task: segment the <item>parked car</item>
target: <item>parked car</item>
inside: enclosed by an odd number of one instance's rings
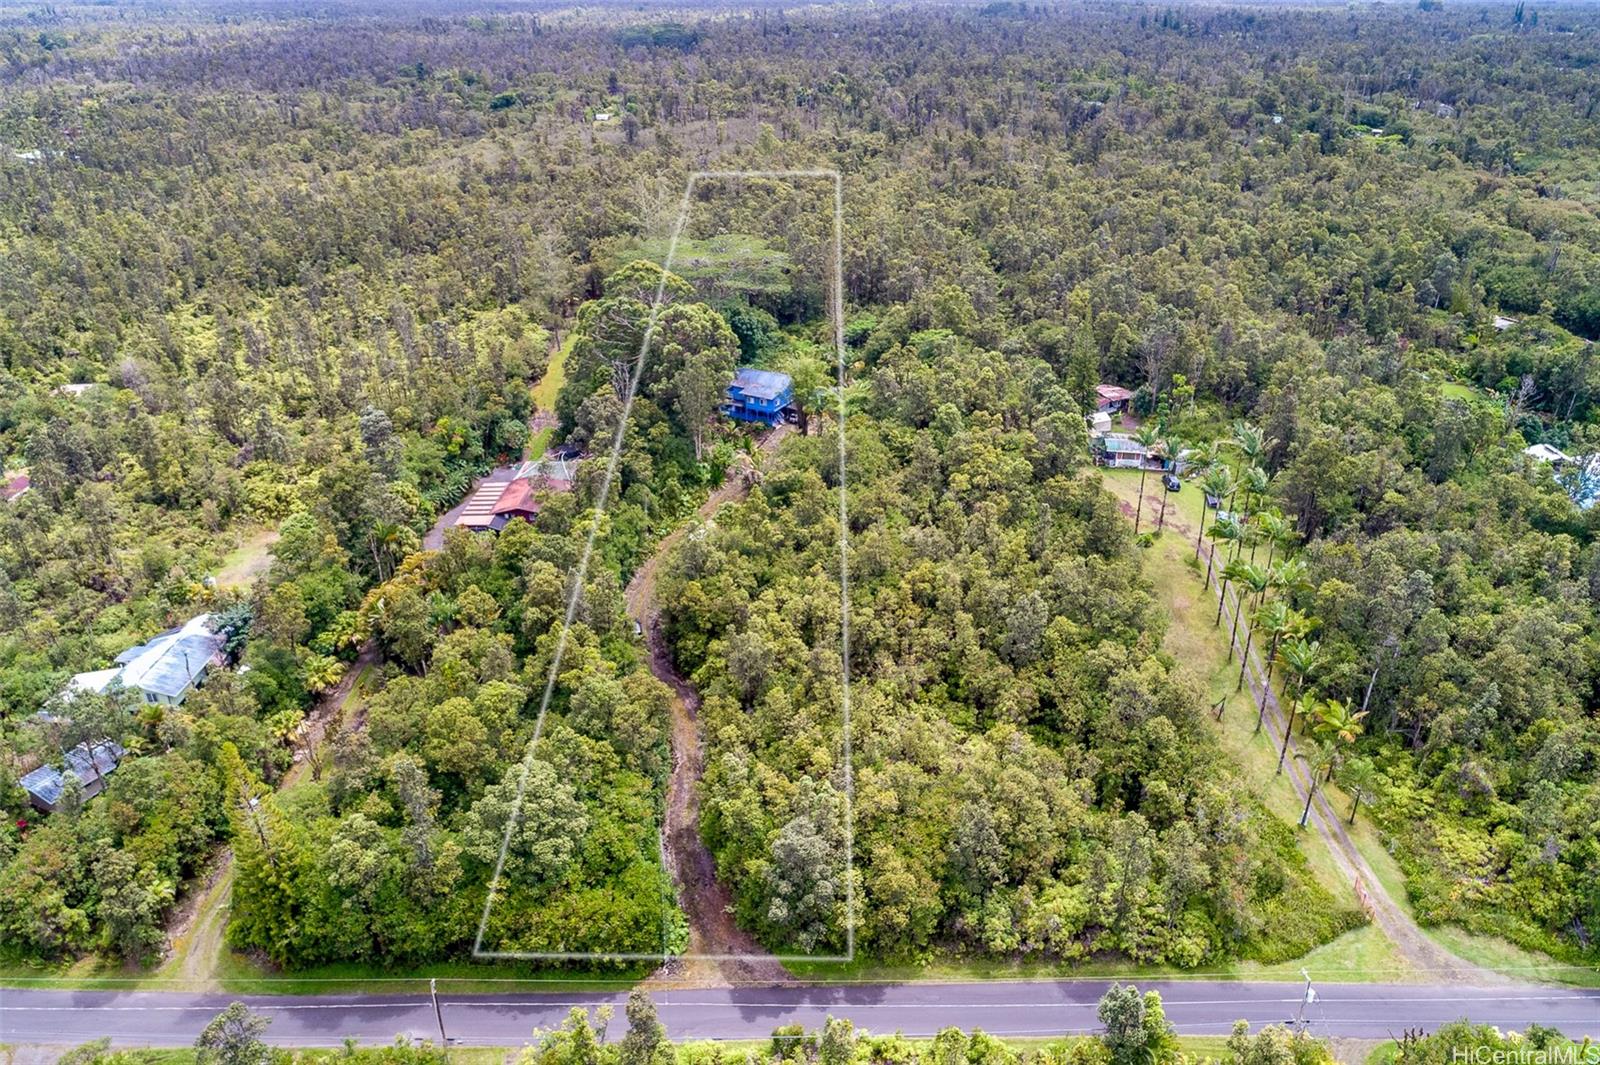
[[[1163,475],[1162,482],[1164,487],[1167,492],[1178,492],[1181,488],[1181,482],[1177,475],[1169,472]]]
[[[636,639],[643,639],[643,630],[642,625],[638,620],[634,620],[633,625],[633,634]]]

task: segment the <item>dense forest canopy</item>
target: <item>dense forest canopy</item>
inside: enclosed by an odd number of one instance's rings
[[[1160,645],[1165,625],[1133,536],[1089,470],[1082,421],[1102,380],[1133,388],[1135,411],[1196,447],[1226,440],[1236,418],[1259,425],[1257,504],[1291,524],[1306,573],[1282,600],[1318,624],[1311,692],[1370,710],[1351,762],[1423,920],[1460,923],[1565,957],[1593,957],[1600,928],[1600,568],[1591,459],[1600,449],[1600,20],[1589,7],[1445,4],[1275,8],[1123,4],[648,11],[284,5],[0,7],[0,489],[25,473],[30,487],[0,510],[0,939],[16,954],[153,956],[180,887],[224,841],[240,861],[231,940],[291,967],[349,958],[400,964],[463,952],[482,903],[600,480],[594,463],[532,523],[424,551],[426,534],[480,473],[530,448],[531,389],[567,341],[554,435],[573,445],[625,444],[539,761],[544,805],[512,835],[526,866],[494,940],[524,950],[682,943],[652,835],[666,775],[666,697],[629,640],[620,591],[653,545],[739,468],[744,439],[713,417],[719,388],[737,361],[791,371],[807,421],[846,422],[862,723],[854,833],[864,947],[882,956],[1107,954],[1174,964],[1294,956],[1359,919],[1310,878],[1290,827],[1239,795],[1202,722],[1202,698]],[[813,431],[783,445],[750,497],[668,553],[661,587],[674,657],[705,697],[705,834],[746,926],[772,948],[831,950],[842,933],[837,708],[836,457]],[[813,190],[783,181],[701,189],[637,406],[620,427],[623,389],[688,173],[698,169],[820,167],[842,171],[848,388],[830,396],[826,293],[831,218]],[[177,708],[58,696],[69,678],[202,611],[235,619],[239,660]],[[114,735],[129,753],[104,795],[37,817],[15,781],[73,744]],[[304,744],[304,715],[371,644],[364,728],[333,741],[313,779],[273,793]],[[1538,442],[1574,457],[1560,472],[1523,455]]]

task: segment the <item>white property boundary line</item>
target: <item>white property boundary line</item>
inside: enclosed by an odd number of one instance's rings
[[[793,170],[705,170],[692,172],[687,180],[627,391],[590,528],[571,586],[571,591],[531,738],[522,762],[513,814],[507,824],[474,941],[472,957],[482,959],[573,961],[667,961],[675,958],[713,961],[850,962],[855,958],[855,921],[853,801],[853,757],[851,737],[850,630],[847,487],[845,479],[846,372],[843,322],[842,247],[842,175],[835,169]],[[688,215],[695,186],[700,181],[753,179],[826,179],[833,183],[833,273],[830,303],[837,363],[840,554],[839,568],[841,615],[842,708],[846,854],[845,879],[846,913],[846,953],[833,955],[701,954],[669,955],[664,946],[661,953],[604,952],[547,952],[484,950],[483,940],[501,879],[512,833],[520,819],[535,748],[541,736],[576,611],[619,460],[628,423],[658,319],[666,283]]]

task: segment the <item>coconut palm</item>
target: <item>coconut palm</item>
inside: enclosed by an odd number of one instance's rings
[[[1222,500],[1232,493],[1234,484],[1232,472],[1225,467],[1211,468],[1205,473],[1200,486],[1204,496],[1218,500],[1219,509]],[[1206,512],[1209,508],[1202,501],[1200,527],[1196,543],[1196,558],[1200,556],[1205,529]],[[1209,587],[1209,564],[1206,586]]]
[[[1133,441],[1141,446],[1145,453],[1140,460],[1140,481],[1138,503],[1136,507],[1135,534],[1137,535],[1142,515],[1142,502],[1145,489],[1146,476],[1148,472],[1146,458],[1158,448],[1162,438],[1157,428],[1151,425],[1144,425],[1132,436]]]

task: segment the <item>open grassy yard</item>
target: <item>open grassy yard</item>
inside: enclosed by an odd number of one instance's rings
[[[269,528],[259,528],[245,533],[241,538],[239,545],[225,556],[215,576],[218,586],[225,589],[247,588],[255,582],[256,578],[267,571],[272,561],[271,549],[279,537],[278,530]]]

